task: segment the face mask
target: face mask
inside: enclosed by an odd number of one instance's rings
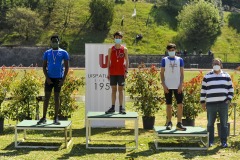
[[[175,55],[175,51],[168,51],[168,53],[170,57],[174,57]]]
[[[214,71],[218,71],[222,68],[218,65],[214,65],[213,68]]]
[[[122,39],[115,39],[115,42],[116,44],[120,44],[122,41]]]
[[[52,48],[54,48],[54,49],[59,47],[59,43],[55,42],[51,44]]]

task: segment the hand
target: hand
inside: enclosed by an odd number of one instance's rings
[[[50,78],[46,78],[48,85],[52,84],[53,83]]]
[[[228,100],[224,103],[230,104],[230,101]]]
[[[202,103],[202,108],[205,112],[206,110],[206,103]]]
[[[127,77],[127,72],[125,72],[124,77],[125,80]]]
[[[59,79],[59,84],[58,85],[59,87],[63,86],[64,80],[65,79],[61,79],[60,81]]]
[[[179,84],[178,90],[178,94],[182,93],[183,88],[182,83],[180,86]]]
[[[166,85],[164,84],[163,83],[164,93],[169,93],[169,91]]]

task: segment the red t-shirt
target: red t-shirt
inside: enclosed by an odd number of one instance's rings
[[[120,46],[119,50],[118,48],[117,50],[115,47],[114,45],[111,49],[110,68],[109,66],[110,75],[124,75],[125,73],[125,67],[124,63],[125,57],[124,50],[124,46]]]

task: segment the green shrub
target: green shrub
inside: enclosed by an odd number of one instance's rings
[[[127,79],[127,84],[128,84],[127,88],[127,92],[129,93],[130,98],[134,100],[134,102],[133,106],[136,110],[141,112],[142,115],[148,117],[155,116],[156,113],[160,110],[161,104],[163,104],[165,100],[164,101],[164,97],[160,92],[161,88],[160,87],[160,75],[159,75],[156,67],[154,66],[149,67],[151,68],[146,68],[144,64],[142,64],[137,68],[139,69],[134,69],[129,75]]]
[[[193,120],[203,111],[202,107],[200,103],[201,87],[202,81],[204,76],[202,72],[200,71],[198,75],[194,77],[190,80],[186,82],[183,83],[183,96],[184,94],[183,101],[183,117],[187,120]],[[173,116],[177,117],[177,104],[174,98],[173,112]]]
[[[199,1],[196,0],[184,6],[182,11],[181,11],[177,17],[179,24],[180,34],[184,36],[183,39],[190,41],[194,41],[198,42],[205,41],[210,38],[213,37],[218,34],[220,30],[221,20],[221,16],[220,16],[218,8],[213,4],[209,2],[207,2],[203,0],[199,0]]]
[[[79,78],[74,75],[73,70],[70,70],[65,80],[60,93],[60,105],[59,116],[68,117],[70,117],[72,113],[78,109],[78,104],[77,106],[75,95],[76,95],[79,88],[83,86],[84,86],[84,77]],[[54,117],[55,110],[54,112],[54,110],[55,106],[53,92],[49,103],[48,113],[50,117]]]
[[[2,67],[0,73],[0,118],[5,118],[7,116],[8,110],[7,108],[3,107],[2,108],[2,104],[5,98],[6,98],[7,92],[9,92],[10,88],[10,86],[17,75],[17,74],[13,68],[7,69],[4,67]]]
[[[91,0],[90,5],[89,3],[90,11],[92,18],[91,18],[94,28],[101,31],[108,29],[111,25],[113,20],[114,10],[114,1],[112,0]]]
[[[11,90],[11,96],[13,99],[9,102],[8,106],[9,116],[12,120],[19,120],[21,121],[25,119],[31,119],[35,114],[36,106],[36,102],[37,104],[36,98],[39,94],[41,86],[44,83],[41,81],[42,77],[41,77],[37,74],[35,70],[28,71],[24,70],[24,74],[22,78],[20,79],[15,81]]]

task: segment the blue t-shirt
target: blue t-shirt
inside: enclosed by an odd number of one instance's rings
[[[165,68],[165,60],[164,57],[161,61],[161,67]],[[184,62],[182,58],[180,58],[180,67],[184,67]],[[168,57],[169,60],[175,60],[175,56],[174,58],[172,57]]]
[[[60,48],[58,50],[54,50],[50,49],[45,52],[43,56],[43,60],[46,60],[48,64],[47,65],[47,73],[49,78],[62,78],[64,73],[63,70],[64,72],[63,66],[64,68],[64,60],[69,60],[69,54],[64,50]]]

